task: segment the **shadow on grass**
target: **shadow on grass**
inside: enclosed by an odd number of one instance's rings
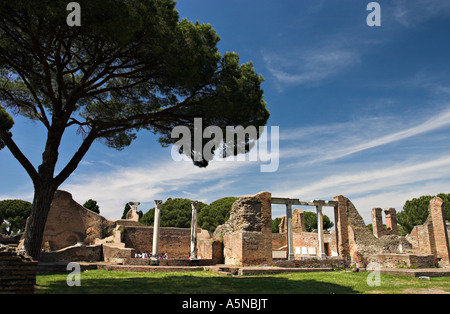
[[[37,289],[36,293],[77,294],[187,294],[185,293],[194,294],[353,294],[359,292],[350,287],[310,279],[300,280],[291,280],[286,278],[272,277],[229,277],[210,276],[169,275],[161,277],[139,277],[131,278],[127,277],[107,278],[81,278],[81,287],[71,287],[67,286],[66,279],[62,280],[54,280],[48,281]]]

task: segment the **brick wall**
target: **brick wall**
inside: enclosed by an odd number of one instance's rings
[[[281,247],[283,251],[287,251],[287,234],[285,233],[273,233],[272,236],[272,249],[273,251],[280,250]]]
[[[11,249],[7,249],[5,246],[0,249],[0,294],[30,294],[34,293],[34,287],[36,282],[37,262],[16,253]]]
[[[63,262],[82,261],[90,262],[93,261],[99,261],[103,260],[102,253],[102,245],[84,246],[79,246],[75,245],[57,251],[47,252],[42,252],[39,258],[39,262],[49,263],[54,262],[65,261]]]
[[[407,254],[391,254],[385,253],[387,254],[378,254],[376,257],[376,261],[384,267],[387,268],[405,267],[420,268],[431,268],[435,267],[435,256],[432,254],[425,255]]]
[[[170,259],[185,259],[189,258],[190,250],[190,228],[184,228],[160,227],[159,249],[158,247],[159,254],[167,253]],[[126,226],[123,235],[123,242],[125,243],[125,247],[134,249],[136,253],[146,252],[151,253],[153,248],[153,227],[140,225],[141,226]],[[220,246],[213,241],[211,235],[208,231],[197,227],[197,240],[198,256],[204,259],[212,259],[213,255],[218,256],[218,254],[213,251]]]
[[[408,241],[412,244],[413,248],[416,252],[427,254],[434,254],[439,263],[447,265],[449,264],[450,250],[449,243],[448,232],[444,218],[443,207],[443,200],[437,197],[430,201],[429,210],[429,215],[425,223],[422,225],[415,226],[412,231],[407,237]]]
[[[413,249],[418,252],[428,254],[436,254],[436,251],[434,243],[433,227],[432,224],[431,219],[428,219],[423,225],[419,225],[414,227],[410,234],[406,237],[408,241],[412,244]]]
[[[51,251],[59,250],[76,244],[82,242],[87,245],[92,244],[95,238],[102,238],[104,234],[108,234],[113,230],[115,223],[85,208],[72,199],[72,195],[66,191],[58,190],[54,196],[45,226],[43,238],[43,247],[49,247]]]
[[[272,266],[282,267],[299,268],[325,268],[344,267],[344,259],[340,257],[330,257],[326,259],[320,259],[312,258],[300,260],[290,260],[292,261],[284,260],[272,260]]]

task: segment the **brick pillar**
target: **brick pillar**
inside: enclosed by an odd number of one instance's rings
[[[296,208],[295,210],[294,208],[292,219],[293,229],[295,233],[299,233],[306,232],[305,221],[304,216],[304,212],[300,208]]]
[[[382,237],[383,233],[382,212],[382,209],[380,208],[373,208],[372,211],[372,221],[373,233],[376,238]]]
[[[271,194],[268,192],[261,192],[255,195],[251,195],[243,196],[233,204],[230,214],[230,219],[223,225],[217,227],[215,235],[223,234],[223,244],[224,260],[225,264],[245,266],[272,263],[272,257],[271,202]]]
[[[435,197],[430,201],[429,210],[429,214],[431,217],[433,229],[434,239],[436,251],[436,255],[438,259],[445,263],[450,263],[450,252],[448,235],[445,222],[443,207],[444,202],[441,198]]]
[[[395,208],[387,208],[383,211],[385,212],[386,223],[387,229],[391,235],[398,235],[398,228],[397,223],[396,212]]]
[[[346,258],[346,257],[350,257],[349,239],[348,230],[348,199],[341,195],[334,197],[334,201],[338,202],[338,206],[334,208],[335,220],[337,243],[338,250],[339,256]]]

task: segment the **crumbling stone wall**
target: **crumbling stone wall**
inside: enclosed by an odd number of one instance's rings
[[[436,262],[448,265],[450,252],[448,232],[443,211],[443,199],[436,197],[430,201],[429,210],[429,216],[423,225],[415,226],[412,231],[406,238],[412,243],[412,248],[418,252],[424,254],[433,254],[436,258]]]
[[[287,251],[287,234],[285,233],[273,233],[272,236],[272,251]]]
[[[383,229],[382,212],[383,212],[381,208],[372,208],[372,221],[373,233],[375,237],[379,238],[385,235],[398,235],[398,231],[396,215],[396,210],[393,208],[388,208],[384,210],[385,215],[386,219],[386,230]]]
[[[306,232],[304,213],[302,209],[298,208],[297,208],[293,210],[292,217],[292,224],[293,232],[295,233],[299,233]],[[283,216],[279,226],[279,233],[283,233],[287,232],[287,227],[286,216]]]
[[[347,234],[348,243],[347,244],[340,242],[340,245],[346,246],[348,245],[351,260],[359,266],[363,267],[372,262],[378,262],[377,255],[384,253],[398,253],[400,248],[405,249],[411,248],[411,245],[406,238],[396,235],[388,235],[378,238],[376,238],[370,230],[366,226],[364,221],[351,201],[347,198],[343,196],[339,196],[334,199],[339,201],[339,210],[347,213],[347,221],[348,225]],[[345,231],[337,229],[342,233]]]
[[[432,254],[425,255],[407,254],[400,254],[384,253],[377,255],[377,261],[382,267],[389,268],[405,267],[420,268],[431,268],[435,267],[435,256]]]
[[[431,219],[429,217],[424,224],[415,226],[409,235],[406,236],[407,240],[412,244],[412,249],[418,252],[427,254],[427,253],[431,254],[435,254],[435,250],[433,245],[434,241],[433,230]]]
[[[57,250],[77,244],[78,242],[82,242],[87,245],[93,243],[96,238],[102,238],[105,234],[109,234],[114,229],[115,223],[85,208],[72,199],[72,195],[65,191],[58,190],[55,194],[51,206],[44,231],[43,242],[43,247],[53,251]]]
[[[103,261],[102,249],[102,245],[84,246],[75,245],[68,247],[56,251],[48,252],[42,252],[39,258],[39,262],[43,263],[60,262],[70,262],[74,261],[79,262],[84,261],[88,262],[99,261]]]
[[[223,239],[224,263],[231,265],[254,265],[267,263],[271,263],[272,259],[272,242],[271,219],[271,194],[268,192],[261,192],[255,195],[243,196],[232,205],[229,219],[225,224],[218,226],[214,234],[215,239]]]
[[[0,294],[30,294],[34,293],[35,283],[36,285],[37,262],[22,254],[17,253],[13,248],[9,248],[6,246],[0,245]]]
[[[132,209],[128,219],[111,221],[85,208],[73,200],[72,195],[67,192],[58,190],[55,194],[46,224],[43,239],[43,247],[50,251],[41,255],[42,260],[49,261],[63,260],[68,261],[84,261],[88,260],[97,261],[103,260],[108,261],[114,261],[133,257],[135,252],[151,252],[153,241],[153,227],[144,226],[137,221]],[[161,228],[159,246],[159,252],[168,254],[170,258],[188,258],[190,250],[190,228]],[[211,234],[205,230],[198,229],[198,238],[199,256],[204,259],[213,257],[221,259],[219,255],[212,253],[221,245],[215,245]],[[80,242],[87,246],[79,246]]]

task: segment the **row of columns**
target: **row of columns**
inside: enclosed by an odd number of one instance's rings
[[[153,230],[153,234],[152,253],[150,263],[152,265],[159,265],[159,249],[160,227],[160,213],[162,202],[161,200],[155,200],[155,209]],[[190,240],[190,260],[198,260],[197,241],[197,222],[198,202],[196,201],[191,203],[192,209],[191,231]]]
[[[292,213],[292,205],[315,206],[317,215],[318,235],[318,256],[322,258],[326,257],[324,242],[323,221],[323,212],[322,210],[323,206],[336,207],[336,203],[332,201],[324,202],[326,201],[320,201],[302,202],[298,200],[294,199],[278,198],[272,198],[272,204],[286,204],[286,222],[287,236],[288,260],[295,260],[293,238]]]
[[[322,209],[324,201],[313,201],[309,203],[301,202],[294,200],[284,199],[284,203],[286,204],[286,214],[287,236],[288,256],[288,260],[295,260],[293,238],[292,215],[292,204],[301,205],[314,206],[316,207],[318,231],[318,240],[319,244],[318,251],[318,256],[322,258],[326,257],[324,246],[323,217]],[[162,200],[155,200],[155,210],[153,232],[153,241],[152,254],[150,263],[153,265],[159,265],[159,254],[158,247],[159,249],[160,226],[160,208],[162,204]],[[195,201],[191,203],[192,210],[190,244],[190,260],[198,260],[197,241],[197,222],[198,202]],[[335,206],[334,203],[328,202],[326,206]]]
[[[286,206],[286,216],[287,236],[288,256],[288,260],[295,260],[294,249],[293,238],[292,215],[292,203],[287,203]],[[326,257],[324,245],[323,219],[322,206],[318,205],[316,207],[317,218],[318,234],[318,257],[322,258]]]

